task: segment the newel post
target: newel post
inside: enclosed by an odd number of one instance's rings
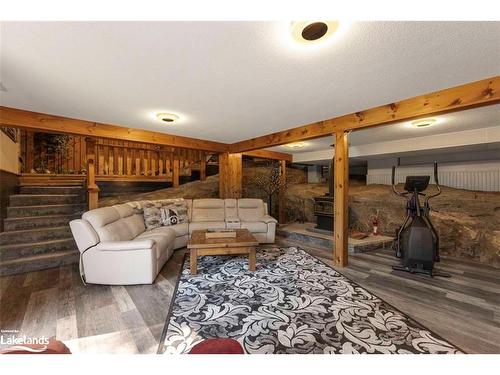
[[[85,140],[86,144],[87,164],[86,162],[87,170],[87,185],[86,185],[88,196],[88,205],[89,211],[93,209],[98,208],[98,196],[99,188],[96,183],[95,173],[96,145],[96,139],[87,137]]]

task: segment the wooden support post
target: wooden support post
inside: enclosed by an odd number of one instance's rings
[[[280,224],[285,224],[285,196],[286,190],[285,192],[286,186],[286,160],[281,160],[279,161],[280,175],[280,187],[278,199],[278,220]]]
[[[98,196],[99,188],[96,183],[95,176],[95,164],[96,144],[96,140],[92,138],[86,138],[87,167],[87,182],[88,202],[88,206],[89,210],[93,209],[98,208]]]
[[[226,151],[225,153],[220,153],[218,157],[219,171],[219,198],[224,199],[226,198],[226,191],[228,167],[228,163],[229,155]]]
[[[349,178],[348,140],[348,132],[343,131],[335,132],[334,174],[334,252],[333,257],[335,266],[342,267],[347,266],[348,262],[348,200]]]
[[[172,171],[172,184],[174,188],[179,187],[180,164],[178,152],[176,151],[174,154],[173,166]]]
[[[242,198],[242,153],[236,153],[232,154],[226,153],[221,153],[219,156],[219,196],[221,199],[232,198]]]
[[[201,153],[200,166],[200,181],[205,181],[206,179],[206,158],[205,153]]]

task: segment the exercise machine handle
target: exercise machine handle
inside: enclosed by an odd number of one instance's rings
[[[395,179],[395,171],[396,167],[394,166],[392,166],[392,176],[391,174],[392,189],[393,191],[396,195],[404,197],[405,195],[405,193],[398,192],[396,188]]]
[[[438,166],[437,162],[434,162],[434,179],[436,186],[437,189],[437,193],[429,195],[427,198],[427,200],[431,198],[433,198],[441,194],[441,189],[439,184],[438,173]]]

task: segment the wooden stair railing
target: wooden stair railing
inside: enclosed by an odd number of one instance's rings
[[[90,210],[98,207],[99,189],[97,184],[102,181],[171,182],[174,187],[179,187],[181,176],[191,176],[193,170],[199,170],[200,180],[204,181],[206,177],[206,169],[207,161],[210,157],[206,151],[171,147],[147,143],[133,142],[95,137],[87,137],[72,135],[56,138],[56,142],[63,140],[66,146],[57,151],[51,145],[54,141],[54,135],[30,130],[21,130],[21,157],[23,161],[22,172],[26,178],[38,178],[44,181],[50,176],[71,180],[77,177],[85,180],[85,187],[88,193],[88,205]]]
[[[87,181],[86,185],[88,196],[88,205],[89,211],[93,209],[98,208],[98,194],[100,189],[96,183],[95,164],[96,144],[96,140],[92,138],[86,138],[87,161],[87,165],[86,169],[87,173]]]

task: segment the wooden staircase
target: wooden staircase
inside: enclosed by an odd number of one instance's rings
[[[0,233],[0,275],[8,275],[50,268],[78,262],[79,254],[69,227],[69,221],[80,216],[86,208],[85,198],[86,194],[80,179],[68,180],[54,178],[50,180],[46,178],[42,180],[21,176],[20,181],[19,194],[11,195],[7,209],[7,217],[4,221],[4,232]]]

